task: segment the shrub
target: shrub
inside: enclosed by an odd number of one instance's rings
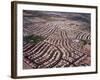
[[[28,35],[30,36],[25,36],[24,35],[23,40],[28,43],[32,43],[37,44],[39,42],[44,40],[45,39],[41,36],[33,35]]]

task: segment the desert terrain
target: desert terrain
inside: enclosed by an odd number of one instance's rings
[[[90,19],[91,21],[90,16],[92,15],[85,13],[80,13],[62,12],[43,11],[35,11],[27,10],[23,10],[23,69],[31,69],[50,68],[59,68],[64,67],[62,68],[69,67],[73,67],[90,66],[91,64],[91,28],[90,23],[91,25]]]

